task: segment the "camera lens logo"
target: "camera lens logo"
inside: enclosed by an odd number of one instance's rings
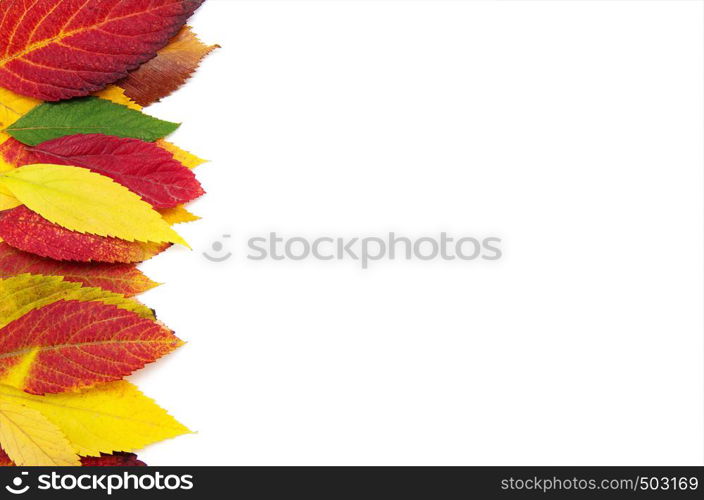
[[[28,472],[21,472],[21,476],[15,477],[12,481],[12,485],[6,486],[6,490],[11,493],[16,495],[20,495],[25,493],[31,488],[27,485],[22,487],[24,481],[22,476],[28,476]]]
[[[220,263],[226,261],[232,257],[232,253],[227,251],[225,248],[225,244],[221,241],[217,241],[212,244],[211,248],[215,255],[212,255],[208,252],[204,252],[203,255],[206,259],[212,262]],[[221,237],[224,239],[230,239],[232,235],[226,234]]]

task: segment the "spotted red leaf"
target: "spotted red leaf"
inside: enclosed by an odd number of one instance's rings
[[[119,239],[75,232],[52,223],[24,206],[19,207],[0,213],[0,238],[14,248],[40,256],[63,261],[116,263],[135,263],[144,261],[160,253],[171,245],[163,243],[130,242]]]
[[[132,264],[105,264],[64,262],[45,258],[17,250],[3,242],[0,246],[0,279],[7,278],[27,273],[36,275],[61,276],[66,281],[80,283],[88,287],[94,287],[131,297],[151,289],[157,285]]]
[[[0,0],[0,85],[21,94],[48,101],[53,101],[86,95],[126,76],[129,71],[152,58],[179,30],[204,0]]]
[[[33,394],[59,393],[88,387],[101,383],[119,380],[179,347],[182,342],[168,329],[156,322],[142,317],[130,311],[100,302],[62,301],[31,311],[0,329],[0,375],[4,383]]]
[[[0,144],[0,159],[4,160],[7,164],[14,167],[31,164],[33,156],[29,152],[27,146],[13,138],[10,137]]]
[[[204,192],[193,171],[174,159],[173,155],[155,144],[135,139],[110,136],[98,134],[66,136],[48,141],[29,149],[20,166],[33,163],[54,164],[82,167],[111,178],[140,196],[155,208],[171,208],[191,201],[201,196]]]

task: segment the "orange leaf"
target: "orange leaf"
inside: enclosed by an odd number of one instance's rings
[[[186,26],[170,41],[168,45],[158,52],[156,57],[132,72],[129,76],[117,84],[125,90],[125,95],[142,106],[147,106],[171,94],[185,83],[195,71],[206,56],[219,46],[215,45],[209,46],[203,44],[193,32],[190,27]]]

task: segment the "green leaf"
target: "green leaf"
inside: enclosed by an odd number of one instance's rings
[[[164,137],[178,128],[179,124],[160,120],[122,105],[92,96],[54,103],[42,103],[6,129],[6,132],[22,143],[33,146],[52,139],[69,135],[82,134],[100,134],[140,139],[145,141],[152,142]]]

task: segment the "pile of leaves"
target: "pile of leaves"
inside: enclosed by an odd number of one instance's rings
[[[172,226],[198,219],[183,207],[204,193],[192,170],[204,161],[163,139],[179,126],[142,113],[142,108],[162,99],[184,84],[213,47],[204,45],[185,23],[204,0],[0,0],[0,465],[37,466],[116,465],[144,465],[131,453],[153,443],[190,431],[124,378],[178,348],[183,342],[145,306],[133,298],[157,285],[136,267],[174,244],[188,245]]]

